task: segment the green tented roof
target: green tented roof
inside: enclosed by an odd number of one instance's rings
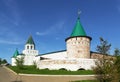
[[[30,36],[27,41],[26,44],[34,44],[35,45],[34,41],[33,40],[32,36]]]
[[[15,54],[14,52],[13,56],[15,59],[19,54],[18,50],[16,48]]]
[[[80,22],[80,18],[78,17],[76,24],[72,32],[71,37],[78,36],[87,36],[85,31],[84,30],[84,29],[81,24]]]

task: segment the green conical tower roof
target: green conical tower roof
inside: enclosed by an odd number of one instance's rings
[[[16,58],[19,54],[18,50],[16,49],[15,53],[13,54],[13,58]]]
[[[30,36],[27,41],[26,44],[31,44],[35,45],[34,41],[33,40],[32,36]]]
[[[85,31],[83,27],[80,22],[80,18],[78,17],[76,24],[72,32],[71,37],[78,36],[87,36]]]

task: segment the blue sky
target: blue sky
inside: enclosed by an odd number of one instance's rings
[[[26,41],[31,34],[36,44],[36,49],[40,51],[38,52],[41,54],[49,52],[62,50],[66,49],[65,40],[68,36],[69,37],[76,22],[77,18],[77,13],[78,9],[80,9],[82,13],[81,14],[80,19],[83,26],[87,34],[87,35],[92,37],[91,48],[92,51],[94,51],[98,43],[99,45],[99,37],[103,37],[104,39],[108,40],[108,42],[112,44],[111,52],[114,48],[120,48],[120,44],[119,46],[120,40],[119,36],[120,28],[120,0],[0,0],[0,58],[5,58],[9,62],[15,50],[16,50],[17,47],[20,53],[24,48]]]

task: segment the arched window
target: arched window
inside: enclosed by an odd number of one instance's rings
[[[27,46],[27,49],[29,49],[29,46]]]
[[[33,47],[34,46],[31,46],[31,50]]]

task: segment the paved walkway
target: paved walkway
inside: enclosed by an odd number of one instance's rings
[[[4,67],[0,67],[0,82],[68,82],[78,80],[88,80],[86,79],[92,80],[96,78],[92,75],[86,75],[88,76],[84,75],[74,75],[76,76],[72,75],[37,75],[27,74],[23,74],[17,75],[6,68]]]
[[[13,72],[9,71],[3,67],[0,67],[0,82],[11,82],[16,80],[16,76]]]

